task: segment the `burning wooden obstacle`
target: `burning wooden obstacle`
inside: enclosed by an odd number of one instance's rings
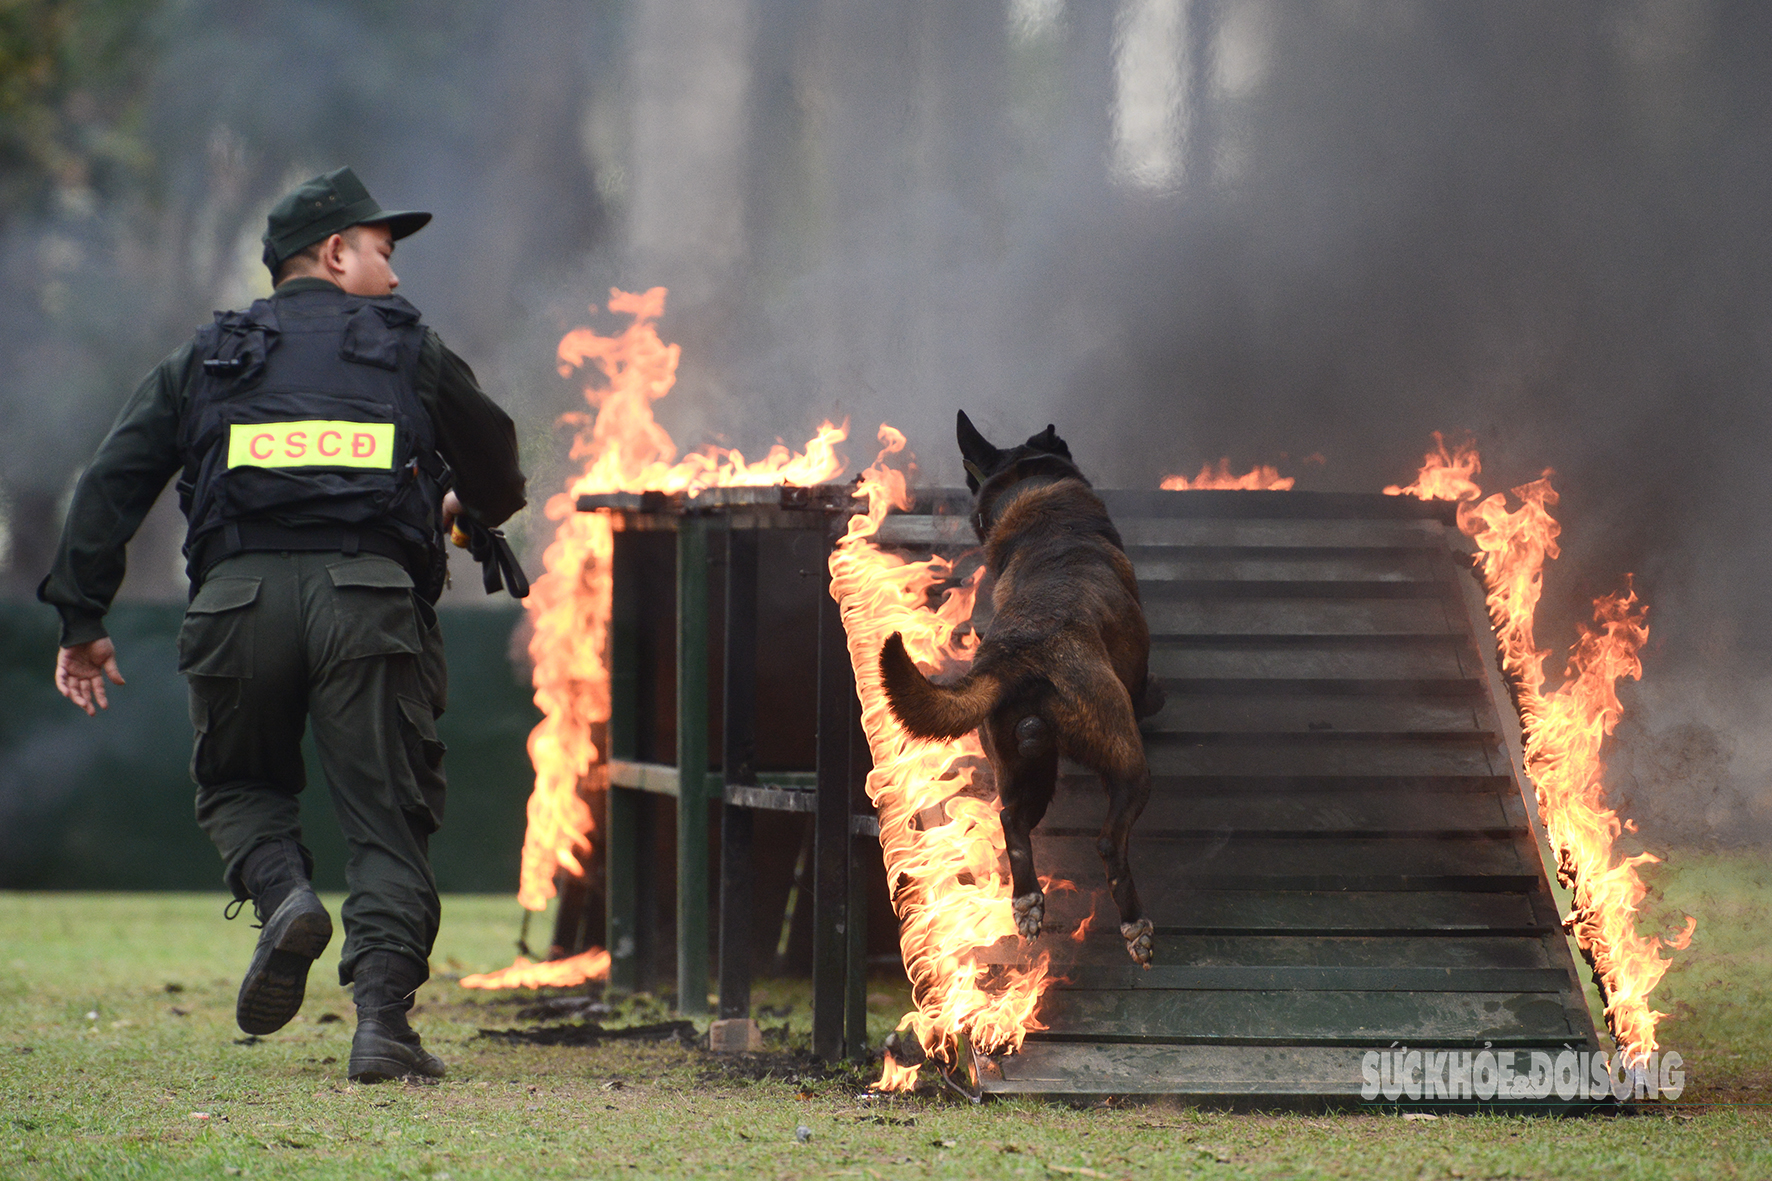
[[[1358,1098],[1364,1053],[1394,1044],[1441,1049],[1599,1048],[1549,886],[1481,600],[1447,504],[1373,496],[1252,492],[1104,493],[1137,567],[1153,634],[1153,669],[1166,679],[1170,704],[1145,726],[1156,791],[1134,837],[1134,863],[1158,931],[1158,966],[1146,973],[1127,963],[1111,924],[1093,924],[1105,900],[1093,843],[1103,796],[1082,774],[1068,774],[1037,836],[1039,864],[1055,879],[1048,891],[1048,932],[1030,943],[990,928],[970,947],[967,985],[985,993],[1038,977],[1019,1049],[977,1023],[939,1032],[924,1014],[905,1033],[983,1093],[1172,1094],[1213,1101],[1330,1102]],[[876,795],[887,846],[894,840],[889,809]],[[974,791],[943,805],[960,814]]]

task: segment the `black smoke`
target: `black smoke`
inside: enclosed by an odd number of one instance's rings
[[[408,293],[517,415],[541,495],[566,471],[553,419],[579,403],[552,369],[552,343],[612,286],[672,288],[663,334],[685,348],[680,384],[658,412],[682,444],[716,437],[756,454],[778,434],[795,443],[831,412],[853,418],[850,458],[859,467],[881,420],[906,429],[929,482],[958,483],[951,412],[963,404],[990,435],[1016,439],[1054,421],[1099,483],[1142,486],[1217,458],[1277,464],[1307,488],[1369,491],[1408,480],[1435,429],[1476,439],[1492,492],[1555,469],[1566,552],[1548,577],[1540,639],[1563,651],[1592,599],[1634,575],[1655,629],[1618,764],[1668,840],[1772,830],[1761,629],[1772,583],[1766,450],[1772,377],[1772,72],[1772,9],[1721,0],[1623,0],[1615,5],[1251,0],[903,0],[642,0],[636,3],[191,3],[157,6],[110,98],[81,105],[73,82],[61,102],[72,128],[132,130],[142,148],[3,222],[4,493],[12,507],[12,590],[34,584],[57,501],[134,377],[239,287],[237,259],[266,207],[289,181],[349,161],[386,204],[434,208],[439,219],[395,258]],[[158,569],[172,570],[177,521],[166,520]],[[547,528],[531,514],[531,563]]]

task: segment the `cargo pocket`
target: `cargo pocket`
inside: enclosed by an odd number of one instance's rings
[[[362,556],[327,565],[328,574],[338,592],[334,600],[338,641],[337,658],[346,659],[387,655],[417,655],[421,648],[412,578],[395,560],[377,556]]]
[[[254,652],[253,612],[249,609],[258,599],[261,581],[258,577],[219,576],[206,581],[189,605],[178,638],[178,671],[193,677],[221,677],[246,678],[252,675]]]
[[[201,787],[226,777],[217,770],[212,734],[227,724],[230,714],[239,707],[245,678],[189,674],[187,678],[188,711],[194,734],[189,770],[192,780]]]
[[[405,811],[417,815],[425,832],[435,832],[443,819],[446,782],[442,767],[446,746],[438,737],[433,712],[429,704],[415,697],[402,694],[397,697],[401,715],[403,734],[413,781],[418,790],[418,799],[401,802]]]
[[[419,607],[424,628],[421,637],[423,649],[418,661],[420,682],[425,696],[431,703],[433,716],[441,717],[447,709],[448,679],[447,664],[441,631],[434,610],[430,610],[421,597],[415,597],[415,604]],[[428,611],[428,620],[424,617]]]
[[[192,675],[188,677],[188,713],[193,730],[200,736],[209,734],[214,726],[239,704],[241,681],[237,678]]]

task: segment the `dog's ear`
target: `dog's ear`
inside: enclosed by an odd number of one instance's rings
[[[1060,456],[1067,460],[1072,458],[1068,445],[1056,432],[1054,424],[1048,424],[1044,431],[1029,438],[1026,444],[1032,450]]]
[[[964,410],[957,412],[957,437],[967,475],[967,484],[970,491],[976,493],[982,482],[994,472],[1001,459],[1001,452],[986,440],[974,426]]]

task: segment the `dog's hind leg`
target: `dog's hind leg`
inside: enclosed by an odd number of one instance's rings
[[[1023,710],[1003,711],[1001,724],[994,719],[988,727],[1001,807],[1000,815],[1011,874],[1015,922],[1020,936],[1031,939],[1039,934],[1043,921],[1044,896],[1034,867],[1031,833],[1045,814],[1055,790],[1058,752],[1052,726],[1037,714]]]
[[[1109,802],[1108,816],[1097,842],[1097,849],[1103,861],[1112,894],[1120,915],[1120,930],[1132,959],[1148,969],[1153,951],[1153,924],[1143,910],[1133,878],[1128,855],[1128,842],[1131,828],[1151,795],[1149,775],[1141,756],[1137,773],[1129,775],[1104,776]]]
[[[1068,744],[1066,752],[1093,768],[1102,778],[1108,797],[1108,815],[1096,842],[1120,918],[1120,929],[1130,955],[1138,963],[1148,967],[1152,957],[1152,924],[1142,908],[1129,863],[1128,846],[1130,831],[1145,807],[1151,791],[1149,771],[1130,696],[1118,679],[1100,678],[1087,694],[1079,693],[1076,700],[1089,703],[1074,718],[1060,717],[1059,722]]]

